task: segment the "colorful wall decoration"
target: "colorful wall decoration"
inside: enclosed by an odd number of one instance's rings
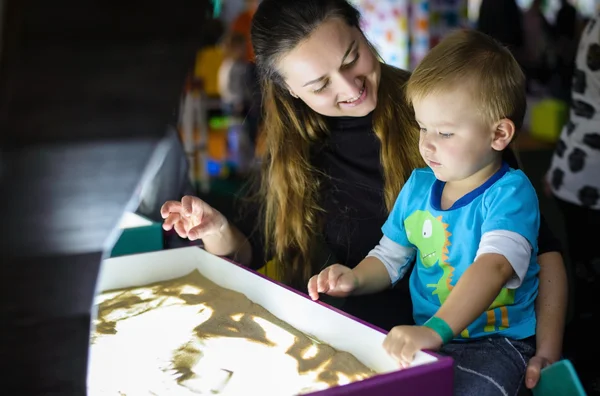
[[[413,69],[433,45],[437,44],[443,36],[451,30],[468,24],[467,11],[468,0],[350,0],[361,11],[362,17],[362,27],[366,35],[377,48],[386,62],[400,68]]]
[[[362,28],[366,36],[375,46],[386,63],[405,69],[409,67],[409,21],[408,16],[409,0],[350,0],[360,11],[362,15]]]
[[[468,26],[468,0],[429,0],[430,18],[430,45],[434,46],[447,34],[455,29]]]
[[[430,48],[438,44],[445,35],[456,29],[469,26],[468,13],[468,0],[412,0],[413,8],[412,16],[413,26],[413,48],[411,52],[412,56],[411,66],[415,67],[420,61]]]
[[[427,53],[431,47],[431,33],[430,0],[410,0],[411,39],[410,52],[410,67],[411,71],[421,60]]]

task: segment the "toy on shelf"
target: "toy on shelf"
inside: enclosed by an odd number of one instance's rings
[[[190,180],[200,193],[207,194],[210,190],[213,181],[227,179],[233,174],[246,174],[249,170],[254,157],[253,149],[244,125],[244,120],[238,117],[227,116],[221,115],[219,111],[212,108],[203,89],[202,82],[189,77],[184,90],[180,111],[179,130],[185,152],[189,162]]]

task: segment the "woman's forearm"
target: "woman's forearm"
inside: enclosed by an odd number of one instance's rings
[[[557,252],[549,252],[538,256],[538,260],[540,267],[538,296],[536,300],[536,310],[537,326],[536,330],[537,348],[536,354],[544,357],[553,362],[559,360],[561,356],[568,298],[568,293],[567,278],[564,263],[561,254]]]
[[[220,256],[226,256],[247,267],[252,261],[252,247],[245,235],[236,227],[230,223],[228,223],[219,234],[204,238],[203,241],[206,250],[211,253]]]

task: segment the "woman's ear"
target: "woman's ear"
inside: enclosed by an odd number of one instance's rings
[[[492,148],[497,151],[501,151],[505,150],[513,139],[516,133],[516,129],[515,124],[509,119],[505,118],[496,123],[494,130],[494,134],[492,142]]]
[[[289,88],[289,92],[291,96],[297,99],[299,97],[290,89]]]

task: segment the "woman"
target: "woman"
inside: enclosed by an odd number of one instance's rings
[[[236,228],[221,214],[198,198],[184,197],[181,202],[166,202],[162,209],[166,229],[175,228],[179,236],[203,240],[206,250],[217,255],[228,256],[243,264],[258,268],[264,266],[266,258],[274,258],[282,281],[304,291],[309,277],[328,265],[337,262],[353,268],[381,238],[381,228],[403,184],[414,168],[423,166],[418,150],[418,132],[412,111],[404,99],[403,87],[409,74],[380,62],[374,49],[359,28],[359,13],[345,0],[264,0],[253,17],[252,40],[263,89],[267,153],[258,194],[261,205],[250,212]],[[528,387],[534,384],[542,366],[560,357],[566,284],[561,255],[553,250],[556,242],[545,227],[540,238],[541,283],[538,301],[539,334],[537,355],[529,363]],[[351,297],[343,301],[335,301],[343,310],[386,329],[399,324],[412,322],[409,294],[403,284],[376,295]]]

